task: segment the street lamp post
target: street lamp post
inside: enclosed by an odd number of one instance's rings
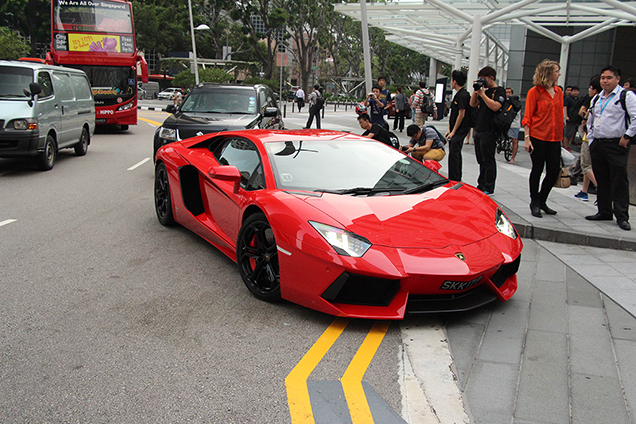
[[[190,24],[192,43],[193,55],[194,63],[195,85],[199,85],[199,79],[197,58],[196,45],[194,31],[197,30],[210,30],[209,26],[202,24],[195,28],[193,26],[193,18],[192,13],[191,0],[188,0],[189,15],[190,19]]]

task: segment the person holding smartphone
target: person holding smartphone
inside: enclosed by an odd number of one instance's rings
[[[549,215],[556,215],[556,211],[547,206],[547,198],[559,175],[561,164],[560,160],[564,126],[563,93],[561,88],[557,84],[558,79],[561,74],[559,62],[546,59],[537,66],[533,78],[534,86],[528,92],[525,107],[525,113],[522,123],[525,135],[524,149],[531,154],[532,166],[529,178],[530,196],[531,200],[530,207],[532,216],[542,218],[542,211]],[[539,191],[539,184],[545,166],[546,172]]]

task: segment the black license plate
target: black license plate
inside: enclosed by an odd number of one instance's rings
[[[95,123],[98,124],[104,124],[108,121],[107,120],[106,118],[97,118],[96,120],[95,118]]]
[[[469,281],[444,281],[440,288],[442,290],[449,290],[458,291],[465,290],[472,287],[478,283],[482,280],[483,276],[480,276],[476,278]]]

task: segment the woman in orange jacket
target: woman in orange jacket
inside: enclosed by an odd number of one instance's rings
[[[564,120],[563,107],[563,93],[561,88],[556,85],[560,74],[560,63],[546,59],[537,66],[533,80],[535,86],[528,91],[525,107],[525,114],[522,123],[525,132],[524,149],[531,154],[532,166],[529,181],[531,203],[530,204],[531,214],[536,217],[542,217],[541,211],[554,216],[557,212],[546,205],[547,199],[560,173],[561,143],[563,139]],[[539,191],[539,184],[545,165],[546,173]]]

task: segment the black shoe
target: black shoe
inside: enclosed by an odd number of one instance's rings
[[[545,204],[544,204],[539,208],[542,210],[547,214],[550,215],[556,215],[557,213],[558,212],[550,208]]]
[[[530,204],[530,208],[532,216],[540,218],[542,218],[542,216],[541,211],[539,207],[533,204]]]
[[[598,214],[587,216],[585,218],[586,220],[595,221],[609,221],[613,220],[613,217],[610,215],[603,215],[599,213],[596,213]]]
[[[631,230],[631,227],[628,221],[619,221],[618,224],[619,227],[624,230],[629,231]]]

